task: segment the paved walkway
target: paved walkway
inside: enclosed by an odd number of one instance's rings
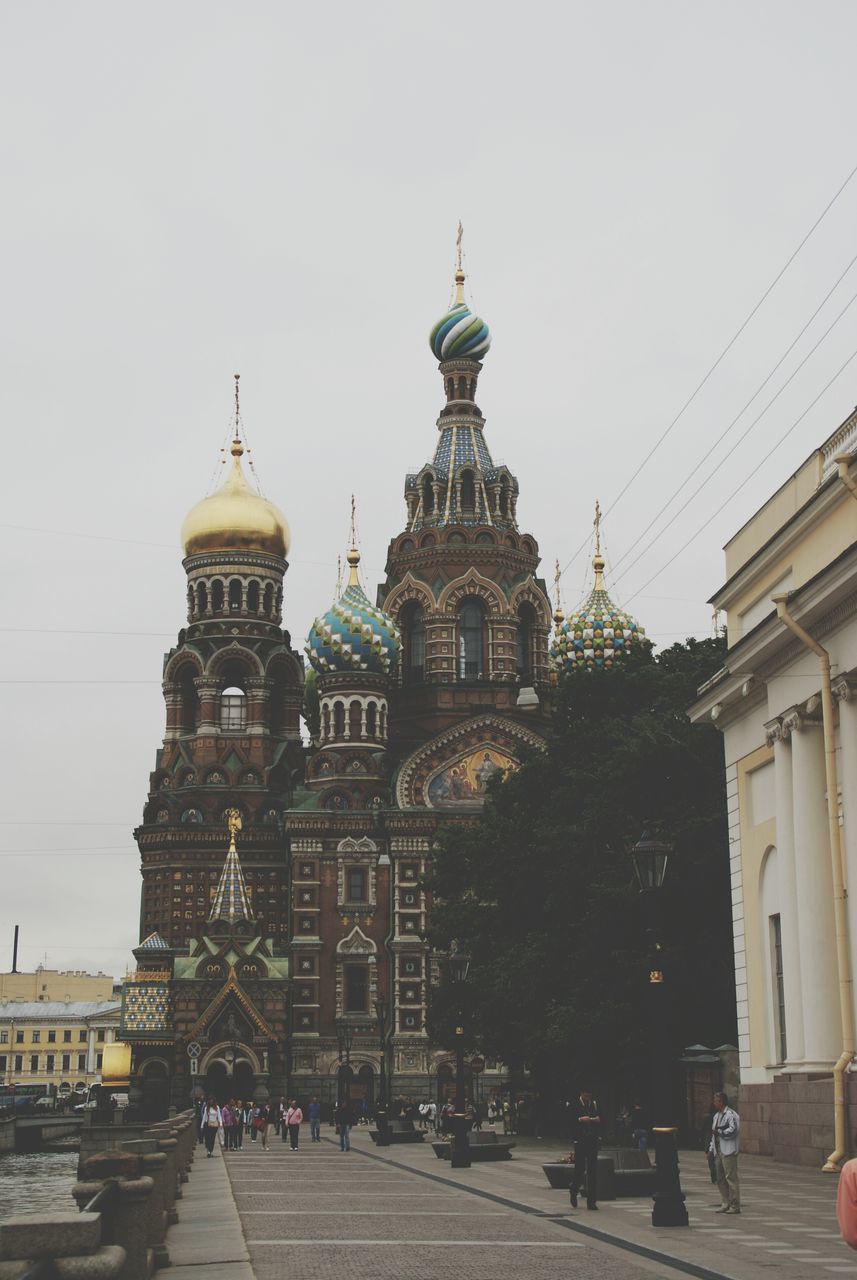
[[[539,1165],[561,1152],[558,1143],[519,1138],[514,1160],[456,1170],[436,1159],[429,1143],[376,1150],[364,1129],[355,1129],[352,1153],[341,1153],[331,1129],[324,1127],[322,1144],[310,1144],[306,1125],[296,1154],[272,1134],[269,1154],[248,1141],[243,1152],[197,1159],[180,1208],[182,1221],[168,1233],[169,1252],[178,1266],[194,1263],[193,1280],[341,1280],[346,1271],[355,1280],[440,1280],[448,1276],[461,1280],[590,1280],[638,1280],[692,1275],[701,1280],[767,1280],[805,1280],[808,1276],[857,1275],[857,1257],[840,1240],[834,1212],[836,1177],[751,1157],[741,1157],[743,1213],[737,1218],[715,1214],[719,1201],[701,1152],[683,1155],[682,1179],[692,1226],[652,1229],[650,1199],[605,1201],[597,1213],[570,1210],[567,1192],[551,1191]]]

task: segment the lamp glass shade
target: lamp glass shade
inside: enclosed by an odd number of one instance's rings
[[[454,983],[462,983],[466,981],[468,975],[470,964],[470,956],[463,952],[457,950],[450,953],[449,960],[449,971],[451,979]]]
[[[661,888],[664,882],[669,857],[673,852],[673,846],[667,842],[659,839],[645,830],[630,852],[641,893],[650,892]]]

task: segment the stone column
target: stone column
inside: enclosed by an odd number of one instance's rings
[[[785,1007],[787,1064],[798,1065],[804,1060],[804,1026],[798,924],[797,884],[795,863],[792,750],[789,733],[778,719],[766,726],[766,739],[774,752],[777,857],[779,872],[779,891]]]
[[[251,677],[246,679],[247,713],[247,734],[261,736],[269,733],[269,724],[268,707],[273,682],[263,677]]]
[[[782,718],[784,727],[791,734],[794,826],[794,845],[801,980],[804,997],[804,1069],[828,1069],[839,1055],[838,987],[835,952],[832,941],[835,936],[831,863],[828,840],[825,764],[821,724],[795,709]]]
[[[222,685],[222,681],[216,678],[204,677],[195,677],[194,682],[199,698],[199,722],[197,732],[201,734],[211,734],[217,732],[219,728],[218,716],[219,696]]]
[[[845,866],[846,906],[852,967],[857,961],[857,675],[839,677],[833,683],[834,697],[838,700],[839,720],[839,778],[843,818],[843,845]]]
[[[178,1193],[177,1153],[178,1142],[176,1138],[171,1135],[169,1130],[165,1130],[153,1126],[144,1136],[155,1138],[158,1144],[158,1150],[166,1156],[164,1180],[164,1207],[168,1226],[178,1222],[178,1212],[176,1208],[176,1201]]]

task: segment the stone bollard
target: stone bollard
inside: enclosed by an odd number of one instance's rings
[[[0,1280],[14,1280],[25,1273],[35,1261],[51,1259],[58,1280],[118,1280],[126,1260],[124,1248],[116,1244],[101,1245],[102,1216],[97,1213],[55,1213],[43,1215],[30,1215],[6,1219],[0,1222]]]
[[[99,1192],[112,1182],[118,1190],[109,1210],[102,1213],[102,1240],[121,1246],[125,1253],[125,1261],[120,1272],[120,1280],[148,1280],[154,1270],[154,1254],[148,1243],[148,1207],[154,1186],[153,1178],[139,1175],[141,1156],[115,1149],[91,1156],[85,1161],[84,1174],[88,1181],[77,1183],[71,1192],[81,1209]]]
[[[122,1144],[122,1149],[140,1157],[142,1176],[152,1177],[153,1189],[147,1205],[147,1244],[153,1252],[155,1269],[160,1269],[170,1265],[169,1253],[165,1241],[167,1225],[167,1218],[165,1206],[165,1179],[167,1158],[165,1153],[158,1150],[158,1142],[153,1139],[136,1139]]]
[[[175,1188],[173,1200],[184,1198],[181,1187],[182,1181],[181,1171],[182,1167],[182,1154],[180,1135],[180,1130],[173,1120],[160,1122],[153,1127],[157,1132],[159,1139],[169,1139],[175,1142],[173,1165],[175,1176]]]
[[[176,1138],[170,1136],[170,1131],[154,1127],[147,1130],[143,1137],[151,1137],[157,1142],[159,1152],[163,1153],[166,1158],[163,1181],[164,1201],[164,1209],[166,1213],[167,1225],[172,1225],[178,1222],[178,1212],[176,1208],[176,1201],[178,1192],[177,1153],[178,1144]]]

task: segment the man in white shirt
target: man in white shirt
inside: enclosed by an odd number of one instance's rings
[[[722,1203],[718,1213],[741,1214],[738,1164],[740,1117],[728,1104],[728,1098],[724,1092],[714,1093],[715,1112],[712,1122],[712,1133],[709,1150],[714,1155],[717,1177],[717,1183]]]

